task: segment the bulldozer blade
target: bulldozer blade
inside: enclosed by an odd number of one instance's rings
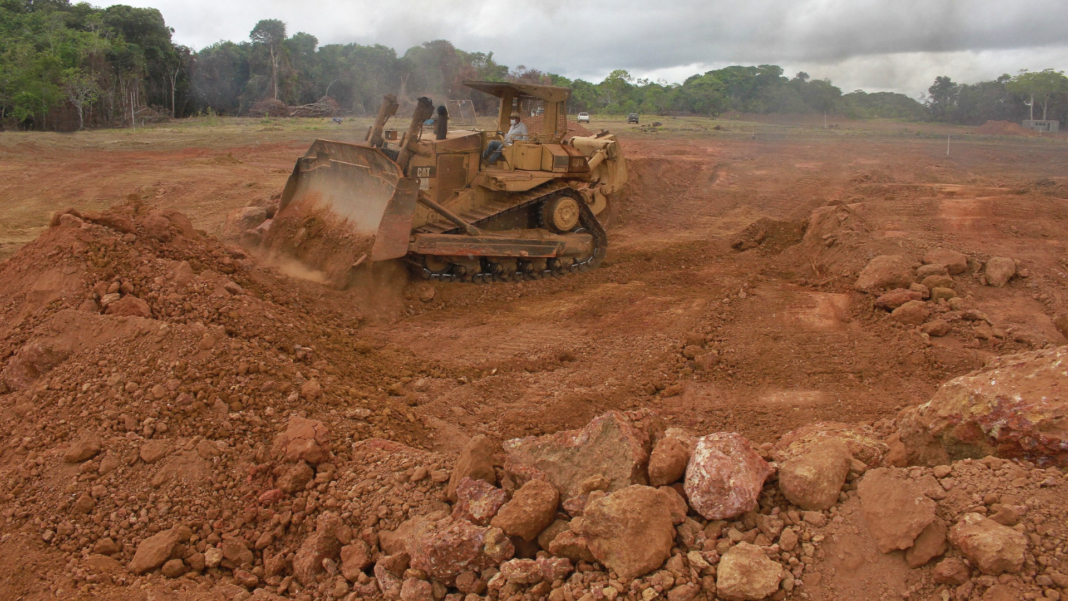
[[[419,178],[402,178],[399,182],[395,193],[387,205],[382,218],[371,254],[371,261],[404,257],[407,254],[414,212],[417,202],[419,190]]]
[[[325,275],[325,279],[341,287],[347,285],[351,271],[364,257],[377,261],[402,257],[406,253],[418,192],[418,178],[405,178],[395,162],[379,149],[366,146],[318,139],[298,161],[283,191],[279,209],[263,242],[268,250],[295,258],[308,267]]]

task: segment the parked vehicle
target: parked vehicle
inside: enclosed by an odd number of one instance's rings
[[[638,124],[639,122],[639,117],[638,113],[629,113],[627,119],[627,124],[631,123]]]
[[[590,123],[590,116],[588,112],[580,112],[577,116],[577,123]]]

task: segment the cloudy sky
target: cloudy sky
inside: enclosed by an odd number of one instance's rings
[[[177,42],[198,48],[220,40],[245,40],[258,19],[273,18],[285,21],[290,34],[303,30],[316,36],[322,43],[379,43],[403,50],[431,39],[446,39],[467,51],[494,51],[496,60],[512,67],[522,65],[598,82],[613,69],[624,68],[636,76],[679,82],[690,75],[732,64],[779,64],[790,75],[803,70],[815,78],[828,78],[844,90],[895,91],[915,97],[939,75],[949,74],[955,81],[969,83],[1027,69],[1068,69],[1068,0],[748,0],[741,2],[686,0],[543,0],[533,2],[490,0],[317,0],[126,0],[120,3],[160,8]]]

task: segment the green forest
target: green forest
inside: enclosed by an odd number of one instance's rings
[[[492,52],[466,52],[443,40],[430,41],[400,53],[384,45],[320,44],[315,36],[301,31],[290,35],[282,21],[260,20],[244,41],[221,41],[198,51],[173,43],[172,33],[159,10],[116,5],[103,9],[67,0],[0,0],[0,128],[71,131],[87,127],[121,127],[170,118],[207,114],[246,115],[255,104],[268,100],[289,105],[309,104],[329,95],[345,114],[372,115],[385,92],[404,98],[425,95],[435,99],[471,99],[479,111],[493,110],[489,98],[462,87],[461,81],[474,79],[567,85],[573,90],[569,111],[611,114],[702,115],[715,116],[730,111],[757,113],[825,113],[865,119],[877,118],[969,124],[1033,118],[1068,119],[1068,79],[1059,70],[1025,71],[974,84],[959,84],[944,76],[938,77],[921,100],[895,93],[843,92],[829,80],[813,79],[803,71],[790,77],[777,65],[732,66],[691,76],[682,83],[636,79],[624,70],[615,70],[601,82],[574,80],[523,65],[511,67],[496,62]]]

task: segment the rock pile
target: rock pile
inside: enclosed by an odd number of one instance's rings
[[[856,290],[876,295],[874,306],[888,312],[891,320],[908,327],[917,327],[922,335],[928,338],[955,334],[978,344],[984,343],[994,346],[1011,341],[1035,347],[1043,345],[1028,332],[1013,332],[1011,328],[997,327],[989,317],[977,309],[975,303],[966,292],[964,279],[969,278],[981,285],[1002,287],[1015,277],[1026,278],[1030,274],[1014,260],[1003,257],[993,257],[982,263],[959,252],[945,249],[934,249],[923,256],[921,264],[900,255],[883,255],[873,258],[859,275],[854,286]]]
[[[359,311],[320,292],[317,304],[286,291],[301,284],[264,270],[240,250],[205,238],[178,214],[155,211],[135,201],[105,214],[61,214],[47,233],[0,266],[0,350],[4,355],[0,450],[0,542],[38,551],[55,560],[55,598],[122,596],[122,588],[218,599],[386,599],[452,601],[548,599],[552,601],[859,598],[842,587],[848,561],[857,556],[904,573],[901,587],[871,595],[921,598],[1058,598],[1068,591],[1068,533],[1062,520],[1068,486],[1063,473],[1063,348],[1009,357],[946,385],[928,404],[876,425],[815,423],[758,446],[738,433],[671,429],[652,411],[606,412],[579,429],[504,441],[476,435],[455,458],[421,450],[423,424],[405,403],[404,387],[417,378],[443,376],[396,353],[387,360],[361,339]],[[911,270],[909,277],[954,278],[961,261],[946,255]],[[925,302],[918,286],[897,307],[918,301],[935,314],[950,301]],[[694,357],[707,356],[707,339],[686,340]]]

